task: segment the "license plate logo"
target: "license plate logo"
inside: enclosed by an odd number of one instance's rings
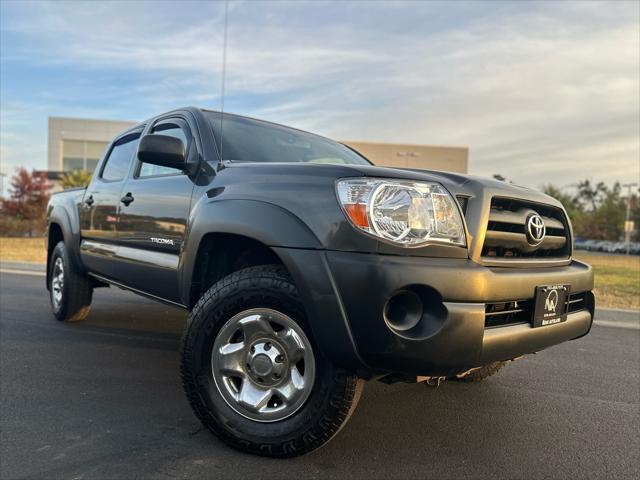
[[[560,323],[566,320],[567,316],[567,301],[569,289],[569,285],[553,285],[551,286],[541,286],[536,288],[536,298],[533,322],[533,327],[545,326]]]

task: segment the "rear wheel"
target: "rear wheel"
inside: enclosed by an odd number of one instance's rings
[[[49,268],[49,288],[51,305],[54,316],[61,321],[79,321],[84,319],[89,313],[93,290],[91,280],[80,272],[72,263],[64,242],[60,241],[55,247],[52,252]]]
[[[292,280],[281,266],[271,265],[248,268],[229,275],[210,288],[198,303],[187,321],[182,346],[182,377],[185,390],[194,412],[207,428],[231,446],[250,453],[275,457],[288,457],[300,455],[320,447],[339,431],[353,412],[359,398],[363,382],[355,376],[331,364],[313,343],[305,322],[304,310]]]

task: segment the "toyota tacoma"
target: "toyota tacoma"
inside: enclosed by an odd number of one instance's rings
[[[61,321],[80,321],[88,315],[94,288],[113,285],[189,311],[181,343],[181,375],[186,395],[197,417],[212,432],[232,446],[256,454],[278,457],[296,456],[320,447],[339,431],[355,409],[365,380],[439,382],[444,379],[475,382],[493,374],[508,361],[587,334],[594,316],[593,275],[591,266],[572,258],[572,228],[560,202],[539,192],[499,181],[452,173],[377,167],[350,147],[319,136],[261,120],[187,107],[158,116],[119,134],[107,147],[88,187],[54,194],[48,206],[47,284],[54,316]]]

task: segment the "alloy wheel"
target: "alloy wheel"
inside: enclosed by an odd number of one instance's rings
[[[287,315],[272,309],[260,308],[243,311],[231,318],[221,329],[214,343],[211,358],[211,364],[214,381],[221,395],[230,407],[244,417],[261,422],[273,422],[285,419],[295,413],[306,401],[312,389],[315,377],[315,362],[311,345],[303,330]]]
[[[59,256],[55,261],[52,271],[51,278],[51,297],[53,305],[56,309],[60,307],[62,301],[64,284],[65,280],[64,275],[64,268],[63,259]]]

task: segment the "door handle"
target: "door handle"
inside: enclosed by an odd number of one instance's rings
[[[93,197],[93,195],[91,195],[83,201],[88,206],[92,206],[95,201]]]
[[[134,201],[134,198],[130,192],[121,198],[121,202],[126,206],[127,206],[132,202]]]

